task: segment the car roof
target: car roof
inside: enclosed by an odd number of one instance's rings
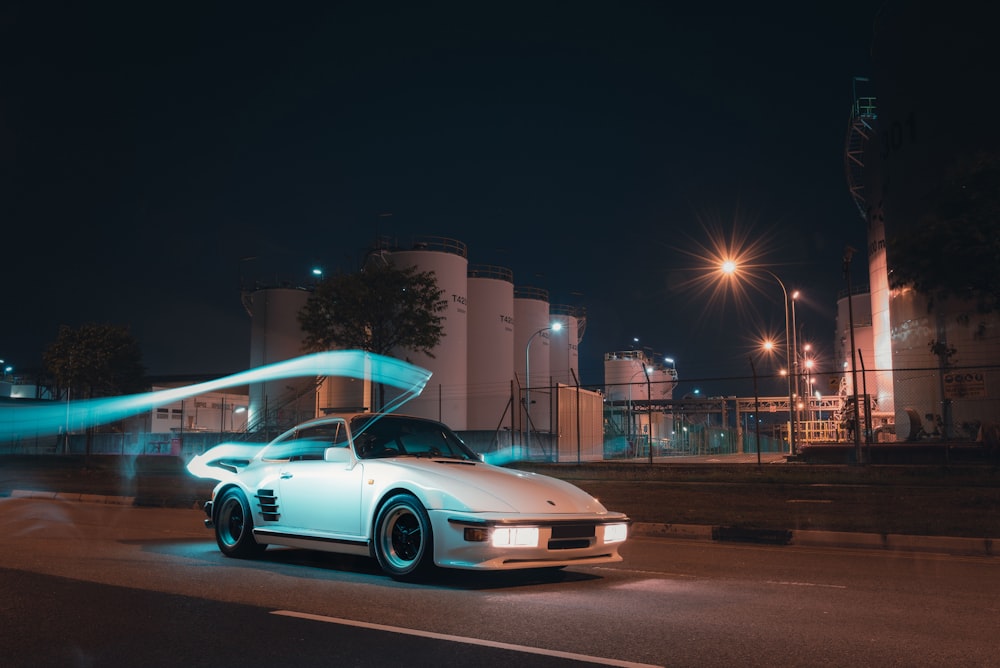
[[[370,418],[379,417],[380,419],[389,418],[393,419],[398,418],[403,418],[443,424],[440,421],[413,415],[397,413],[359,412],[347,412],[343,413],[332,413],[319,417],[304,421],[295,426],[295,428],[312,424],[315,424],[340,419],[346,420],[348,422],[358,418]]]

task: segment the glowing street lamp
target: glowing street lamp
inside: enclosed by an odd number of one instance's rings
[[[309,271],[314,280],[316,286],[324,280],[324,271],[322,267],[316,266]]]
[[[789,420],[789,430],[791,454],[796,454],[796,437],[795,412],[792,368],[794,363],[793,359],[791,325],[789,304],[790,304],[789,294],[784,284],[778,276],[769,270],[760,269],[775,280],[781,288],[784,297],[786,358],[789,369],[787,376]],[[727,260],[721,263],[721,271],[727,275],[735,275],[737,268],[736,262],[732,260]]]
[[[562,327],[561,322],[556,322],[551,325],[540,329],[534,332],[527,340],[525,354],[525,364],[526,368],[525,379],[525,396],[526,438],[525,443],[530,455],[530,437],[532,428],[530,416],[530,409],[531,405],[530,396],[530,352],[531,344],[535,337],[544,332],[549,331],[560,331]]]

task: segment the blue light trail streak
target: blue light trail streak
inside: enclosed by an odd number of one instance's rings
[[[393,358],[355,350],[351,351],[329,351],[299,357],[214,380],[182,387],[140,394],[37,405],[20,406],[8,404],[0,406],[0,441],[22,433],[36,435],[57,434],[68,428],[72,431],[116,421],[179,400],[230,387],[287,378],[310,376],[339,376],[363,379],[370,377],[373,382],[389,385],[402,390],[402,394],[383,410],[389,412],[421,393],[431,376],[431,371]]]

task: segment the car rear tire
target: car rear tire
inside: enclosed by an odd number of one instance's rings
[[[386,501],[379,512],[375,523],[374,540],[374,554],[381,568],[396,580],[416,580],[426,577],[434,570],[433,555],[433,539],[431,526],[428,514],[420,502],[410,494],[397,494]]]
[[[217,504],[218,511],[214,522],[216,541],[221,552],[228,557],[241,558],[251,558],[259,555],[266,549],[266,545],[258,544],[254,538],[252,513],[248,502],[242,491],[236,488],[231,488],[224,492]]]

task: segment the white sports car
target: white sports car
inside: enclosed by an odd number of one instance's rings
[[[400,580],[424,577],[436,567],[463,569],[514,569],[559,567],[620,561],[619,549],[627,537],[630,520],[623,513],[609,512],[594,498],[568,482],[537,474],[486,464],[446,425],[430,420],[396,414],[365,414],[317,418],[288,430],[266,446],[220,445],[193,459],[187,467],[195,475],[220,480],[204,508],[221,552],[230,557],[254,557],[270,544],[375,557],[383,571]]]

